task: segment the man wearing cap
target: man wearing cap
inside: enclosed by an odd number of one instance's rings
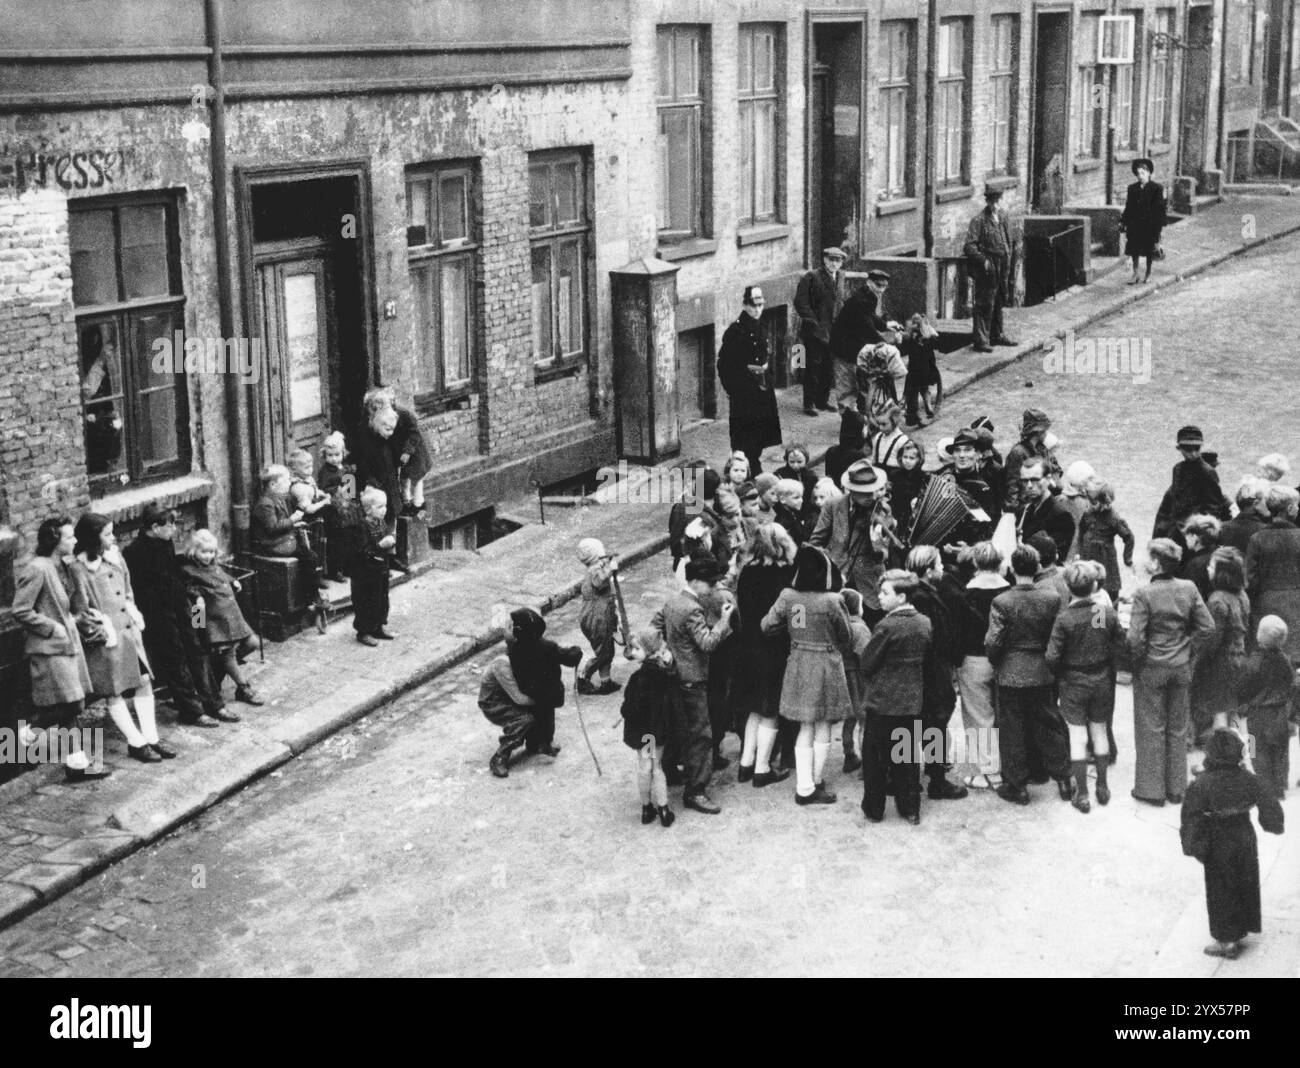
[[[705,814],[718,814],[721,810],[707,794],[713,767],[714,748],[708,701],[709,657],[729,632],[734,604],[728,601],[720,606],[718,623],[709,626],[704,602],[726,572],[708,559],[692,559],[685,568],[687,588],[678,590],[655,615],[652,625],[665,638],[676,663],[678,693],[676,733],[677,750],[684,766],[685,786],[683,801],[685,806]]]
[[[844,291],[842,268],[848,255],[840,247],[830,247],[822,251],[822,267],[806,273],[799,282],[794,301],[795,310],[800,317],[799,335],[805,351],[803,386],[804,414],[816,416],[819,410],[834,411],[829,399],[832,380],[830,349],[831,328],[843,305]]]
[[[173,512],[158,505],[148,505],[144,511],[139,535],[120,553],[128,566],[135,602],[145,620],[144,643],[156,680],[168,688],[168,701],[176,710],[181,724],[202,727],[217,727],[217,721],[238,722],[241,718],[225,708],[215,684],[191,611],[173,542],[177,527]]]
[[[837,401],[840,408],[858,407],[857,355],[863,347],[883,343],[896,345],[900,339],[880,313],[890,277],[884,270],[872,269],[867,274],[866,282],[846,299],[832,326],[830,341]]]
[[[749,461],[751,477],[761,473],[761,453],[766,446],[781,444],[782,437],[776,400],[770,379],[768,364],[770,354],[769,341],[761,323],[765,299],[760,286],[747,286],[743,293],[741,314],[724,332],[717,366],[718,376],[729,398],[729,430],[732,449],[743,452]]]
[[[963,427],[953,439],[949,448],[950,462],[941,467],[937,474],[943,477],[950,477],[989,517],[988,521],[980,520],[968,513],[951,536],[951,543],[971,545],[990,537],[1002,510],[1000,499],[979,466],[979,448],[981,441],[978,431]]]
[[[1203,433],[1199,427],[1189,425],[1179,429],[1176,439],[1176,446],[1183,459],[1173,467],[1171,486],[1165,494],[1158,511],[1152,537],[1168,537],[1183,546],[1181,530],[1183,521],[1192,514],[1209,514],[1223,521],[1230,517],[1230,508],[1221,488],[1217,471],[1204,460],[1201,452],[1204,441]]]
[[[887,505],[881,503],[889,485],[886,473],[866,459],[851,464],[840,480],[846,495],[824,506],[808,543],[822,548],[841,572],[845,585],[856,589],[863,597],[863,619],[872,627],[883,615],[878,594],[879,577],[884,573],[889,540],[886,526],[892,519]]]
[[[1032,457],[1043,460],[1049,480],[1061,475],[1060,465],[1051,455],[1045,440],[1052,423],[1046,413],[1036,409],[1026,409],[1023,414],[1020,440],[1008,452],[1004,468],[1005,488],[1004,511],[1017,511],[1021,500],[1019,476],[1022,464]]]
[[[1014,341],[1005,335],[1003,324],[1003,310],[1011,280],[1010,273],[1014,246],[1006,215],[997,207],[1002,195],[1001,191],[986,185],[984,194],[986,203],[984,210],[971,221],[963,251],[973,283],[973,345],[976,352],[992,352],[991,345],[1015,345]]]

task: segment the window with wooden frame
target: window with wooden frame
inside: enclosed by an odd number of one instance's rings
[[[1013,173],[1015,158],[1015,142],[1019,48],[1019,17],[1015,15],[994,15],[990,23],[989,89],[990,93],[987,172],[993,176]]]
[[[783,61],[784,27],[772,24],[743,24],[739,30],[738,85],[741,149],[741,190],[740,223],[751,224],[776,220],[779,214],[782,111],[780,107]]]
[[[587,190],[588,181],[586,154],[570,150],[530,154],[530,189],[531,291],[534,366],[539,372],[568,364],[585,356],[588,312],[588,261],[591,230]]]
[[[1171,48],[1166,35],[1174,34],[1175,12],[1172,8],[1160,8],[1155,13],[1150,72],[1150,141],[1158,143],[1168,143],[1171,138],[1171,109],[1173,86],[1174,64],[1171,60]]]
[[[1141,110],[1133,105],[1140,81],[1140,64],[1141,49],[1134,48],[1133,53],[1133,62],[1116,65],[1114,113],[1115,135],[1115,148],[1121,150],[1132,150],[1140,141]],[[1141,14],[1130,12],[1134,17],[1133,41],[1141,41]]]
[[[967,111],[970,43],[969,20],[964,17],[940,20],[938,38],[937,75],[938,82],[935,100],[936,160],[936,181],[942,185],[960,185],[968,182],[967,145]]]
[[[477,285],[479,250],[476,163],[459,161],[409,167],[406,174],[408,268],[415,308],[415,395],[424,404],[469,394],[476,387],[478,318]]]
[[[184,296],[181,277],[176,197],[163,193],[80,199],[69,202],[69,238],[87,468],[92,493],[98,496],[125,485],[185,473],[190,465],[189,415],[184,359]]]
[[[882,22],[880,30],[880,100],[881,196],[886,199],[911,196],[913,191],[914,154],[913,107],[913,67],[915,22],[899,20]]]
[[[708,78],[708,36],[706,27],[685,25],[659,26],[657,37],[657,104],[659,165],[657,199],[659,240],[671,243],[707,234]]]
[[[1079,18],[1078,28],[1075,36],[1076,62],[1073,92],[1073,149],[1076,157],[1097,159],[1101,156],[1101,135],[1104,125],[1103,108],[1106,88],[1106,67],[1097,63],[1100,13],[1082,13]]]

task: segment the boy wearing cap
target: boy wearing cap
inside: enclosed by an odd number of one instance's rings
[[[839,247],[830,247],[823,250],[821,268],[805,273],[799,282],[794,301],[795,309],[800,318],[799,336],[805,350],[805,363],[803,373],[803,410],[806,415],[816,416],[819,411],[835,411],[829,400],[831,385],[830,344],[831,328],[844,303],[844,285],[842,270],[847,254]]]
[[[591,645],[594,655],[581,671],[576,686],[578,693],[585,695],[609,695],[621,688],[612,680],[611,673],[618,619],[611,578],[618,566],[617,558],[608,553],[600,539],[583,537],[578,543],[577,556],[587,570],[581,587],[582,607],[579,618],[580,629]],[[600,686],[592,685],[591,678],[599,670]]]
[[[1206,462],[1201,454],[1205,436],[1199,427],[1189,425],[1179,429],[1176,439],[1176,446],[1183,459],[1173,467],[1170,487],[1166,492],[1159,508],[1153,530],[1153,538],[1166,537],[1183,546],[1181,527],[1184,521],[1193,514],[1207,514],[1224,521],[1230,517],[1230,507],[1222,492],[1217,471]]]
[[[707,794],[713,767],[713,735],[710,717],[707,689],[710,655],[729,633],[734,604],[727,602],[720,607],[718,623],[709,626],[703,601],[726,574],[713,561],[692,559],[686,566],[687,589],[677,591],[653,618],[652,625],[665,639],[678,669],[677,750],[683,763],[686,782],[683,801],[685,806],[706,814],[718,814],[721,810]]]

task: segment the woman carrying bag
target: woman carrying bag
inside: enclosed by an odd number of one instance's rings
[[[1154,169],[1154,163],[1148,158],[1134,159],[1131,166],[1137,181],[1128,185],[1125,205],[1119,224],[1126,237],[1125,251],[1131,260],[1133,272],[1129,285],[1142,284],[1149,280],[1153,260],[1165,258],[1160,244],[1162,230],[1167,221],[1163,188],[1160,184],[1151,180]],[[1140,257],[1146,257],[1146,273],[1139,278],[1138,262]]]

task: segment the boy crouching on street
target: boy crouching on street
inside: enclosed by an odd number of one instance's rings
[[[1096,793],[1098,804],[1107,805],[1111,796],[1107,781],[1109,745],[1106,730],[1114,711],[1116,672],[1126,649],[1126,638],[1113,605],[1093,599],[1099,585],[1097,568],[1089,561],[1074,561],[1065,567],[1063,574],[1071,599],[1055,618],[1045,658],[1059,685],[1059,708],[1068,728],[1071,765],[1075,788],[1071,803],[1079,812],[1088,813],[1091,807],[1088,794],[1087,761],[1089,739],[1096,757],[1097,780]]]

